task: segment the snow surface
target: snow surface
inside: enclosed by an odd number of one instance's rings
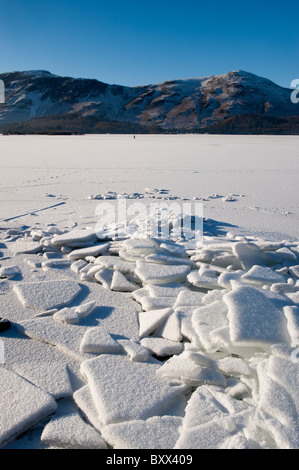
[[[186,136],[106,136],[64,137],[0,137],[1,168],[0,273],[0,316],[11,321],[11,328],[0,333],[0,447],[11,449],[83,448],[146,449],[242,449],[299,448],[298,348],[299,344],[299,301],[298,176],[298,137]],[[172,238],[145,238],[142,233],[99,240],[95,233],[98,214],[95,208],[104,201],[115,207],[123,196],[148,208],[151,202],[204,202],[203,239],[193,241],[171,234]],[[115,228],[111,222],[108,232],[112,234]]]

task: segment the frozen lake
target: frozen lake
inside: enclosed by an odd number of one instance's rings
[[[0,448],[13,449],[83,448],[110,449],[240,449],[299,448],[299,374],[299,245],[298,230],[299,166],[298,151],[299,137],[161,135],[93,135],[89,136],[0,136],[1,173],[0,186]],[[170,237],[115,237],[109,222],[110,237],[101,240],[94,232],[99,215],[95,208],[108,204],[113,213],[124,195],[128,204],[148,209],[153,201],[164,204],[203,204],[204,226],[203,244],[191,242],[173,230]]]
[[[170,193],[183,198],[204,198],[204,216],[235,225],[238,231],[255,231],[275,239],[298,238],[299,209],[297,202],[299,198],[299,160],[298,156],[299,136],[264,136],[160,135],[137,135],[135,140],[131,135],[93,135],[83,136],[0,136],[1,169],[0,190],[1,220],[10,219],[19,224],[62,222],[67,224],[74,222],[93,223],[96,201],[87,200],[89,195],[110,191],[143,193],[146,187],[169,189]],[[221,198],[234,194],[234,201],[224,202]],[[66,203],[52,209],[40,210],[62,202]],[[37,210],[41,211],[30,216],[16,217]]]

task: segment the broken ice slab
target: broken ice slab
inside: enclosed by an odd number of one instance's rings
[[[297,306],[285,306],[283,310],[287,321],[287,328],[291,339],[291,343],[292,343],[299,346],[299,307]]]
[[[192,317],[194,309],[194,306],[184,306],[182,307],[178,307],[176,310],[180,324],[181,332],[182,336],[187,339],[197,348],[201,348],[202,346],[200,343],[198,336],[194,330],[192,323]]]
[[[275,254],[284,260],[287,260],[295,262],[297,261],[297,257],[295,253],[290,249],[285,246],[275,251]]]
[[[172,282],[185,282],[186,278],[190,271],[190,266],[184,265],[174,265],[176,266],[169,265],[165,265],[150,263],[144,262],[146,261],[137,260],[135,273],[140,279],[143,283],[156,284],[164,284]]]
[[[174,308],[178,308],[182,306],[193,306],[198,307],[202,305],[202,303],[203,297],[207,294],[199,292],[193,291],[189,289],[185,289],[180,292],[179,292],[178,296],[174,305]]]
[[[255,408],[241,401],[231,397],[220,387],[209,385],[203,385],[195,390],[187,404],[186,411],[180,435],[174,449],[216,449],[225,444],[226,440],[234,436],[247,426],[249,418],[253,417]]]
[[[71,261],[64,259],[50,259],[52,260],[43,261],[41,265],[44,271],[48,271],[52,269],[60,269],[69,268],[71,264]]]
[[[160,366],[157,361],[149,362],[133,362],[125,356],[105,354],[84,362],[81,365],[81,371],[85,376],[89,385],[92,397],[100,419],[104,425],[112,423],[128,421],[135,419],[146,419],[155,415],[161,415],[174,399],[185,392],[187,387],[181,384],[171,384],[157,376],[156,373]]]
[[[18,362],[13,365],[13,371],[33,384],[47,392],[57,400],[59,399],[72,397],[73,392],[67,367],[58,361],[44,362],[38,359],[40,358],[33,358],[31,362]]]
[[[250,376],[253,372],[252,368],[242,359],[237,357],[231,357],[227,356],[217,361],[217,367],[220,371],[226,375],[235,377],[239,377],[244,375],[246,376]]]
[[[297,265],[289,267],[289,271],[291,275],[297,278],[299,278],[299,265]]]
[[[189,275],[188,273],[187,279],[191,284],[197,287],[204,289],[222,289],[222,285],[221,287],[218,282],[218,277],[214,277],[208,276],[205,277],[200,275],[198,271],[192,271]]]
[[[176,298],[181,291],[187,289],[182,284],[178,283],[167,283],[169,284],[158,285],[154,285],[150,284],[146,285],[146,289],[148,290],[150,296],[153,297],[174,297]]]
[[[101,432],[102,428],[103,428],[103,424],[99,418],[98,414],[93,401],[89,386],[85,384],[84,386],[76,390],[73,395],[74,400],[87,422],[89,422],[97,431]]]
[[[99,271],[96,272],[94,276],[95,280],[102,284],[104,288],[109,289],[111,289],[111,285],[113,276],[113,270],[106,268],[104,268]]]
[[[245,274],[241,275],[241,280],[247,283],[257,285],[262,285],[266,284],[270,285],[274,283],[282,283],[286,282],[286,278],[276,272],[270,268],[265,266],[253,265]]]
[[[204,294],[203,293],[202,302],[203,305],[207,305],[215,301],[219,301],[223,299],[223,295],[229,291],[225,289],[220,290],[216,289],[212,290],[211,290]]]
[[[145,256],[145,261],[158,264],[173,265],[189,265],[194,268],[196,268],[196,264],[188,259],[189,258],[184,258],[158,253],[154,253],[149,255]]]
[[[68,254],[68,259],[71,260],[76,260],[85,258],[88,256],[92,256],[96,257],[108,251],[109,247],[109,243],[102,243],[84,248],[77,249]]]
[[[21,254],[35,254],[41,251],[43,247],[43,245],[39,242],[32,241],[27,239],[25,240],[19,240],[10,244],[7,243],[7,247],[14,255]]]
[[[281,283],[276,283],[272,284],[270,288],[272,292],[275,292],[281,294],[295,293],[299,291],[299,286],[293,285],[285,282],[283,283],[279,282]]]
[[[80,318],[76,311],[75,307],[70,308],[66,307],[54,313],[53,318],[56,321],[60,323],[74,325],[79,324],[80,320]]]
[[[157,329],[155,332],[155,336],[160,336],[166,339],[179,342],[182,341],[183,337],[181,331],[181,326],[179,317],[178,312],[174,312],[168,317],[166,319]]]
[[[139,301],[141,304],[143,310],[147,311],[173,307],[175,300],[175,298],[171,297],[159,297],[143,296]]]
[[[217,367],[217,361],[198,350],[194,350],[190,349],[192,350],[185,350],[184,353],[184,357],[188,358],[197,364],[208,368],[212,368],[216,369]]]
[[[41,440],[44,444],[55,448],[76,449],[106,449],[107,445],[101,436],[99,432],[94,429],[94,427],[84,421],[78,413],[71,413],[71,414],[55,417],[51,419],[49,423],[46,424],[41,435]]]
[[[142,255],[144,256],[152,253],[156,251],[158,244],[152,239],[146,238],[148,239],[142,239],[132,238],[124,241],[122,245],[122,249],[132,255]]]
[[[202,366],[195,362],[183,353],[182,354],[173,356],[165,362],[163,364],[157,371],[157,376],[164,378],[172,379],[183,380],[183,378],[194,379],[198,379],[202,371]]]
[[[110,424],[104,427],[102,431],[103,438],[115,449],[173,449],[174,446],[178,438],[183,419],[177,416],[155,416],[146,420],[134,420],[121,423]]]
[[[19,300],[23,306],[28,308],[48,310],[55,308],[63,307],[69,305],[81,291],[80,285],[75,281],[68,279],[60,279],[62,280],[30,282],[22,282],[15,284],[13,288]]]
[[[102,267],[108,268],[112,270],[116,270],[119,271],[124,274],[134,274],[135,270],[135,263],[133,263],[121,260],[119,257],[113,256],[108,256],[104,255],[99,257],[95,260],[94,266],[98,265]]]
[[[261,384],[260,397],[255,416],[255,421],[261,428],[265,430],[273,436],[278,447],[284,449],[299,449],[299,405],[298,394],[299,384],[298,363],[291,362],[291,358],[286,359],[281,357],[271,356],[268,361],[266,371],[266,375]]]
[[[21,334],[52,345],[57,346],[57,350],[65,351],[64,352],[77,360],[81,361],[90,357],[90,355],[81,353],[79,350],[82,339],[87,328],[79,325],[70,325],[63,323],[54,322],[51,317],[42,317],[37,319],[36,318],[20,322],[15,325],[17,329]]]
[[[230,253],[220,253],[212,257],[211,264],[214,265],[225,268],[232,266],[234,270],[235,269],[239,269],[242,267],[241,264],[236,256]]]
[[[78,307],[74,307],[70,308],[66,307],[61,310],[54,312],[53,319],[61,323],[70,324],[79,324],[80,320],[86,317],[91,314],[96,307],[96,301],[91,301],[79,305]]]
[[[298,261],[297,256],[294,252],[286,247],[283,247],[275,251],[264,251],[263,255],[268,264],[279,264],[284,262],[288,262],[295,263]]]
[[[162,242],[159,247],[160,251],[172,254],[174,256],[182,257],[186,257],[186,251],[185,247],[176,243],[166,242]]]
[[[19,267],[17,266],[4,266],[0,268],[0,278],[5,278],[3,277],[10,278],[11,278],[21,273],[21,271]]]
[[[60,247],[64,245],[75,247],[79,245],[83,242],[87,242],[91,245],[99,241],[94,229],[84,229],[80,230],[75,230],[59,235],[55,235],[52,239],[52,245],[55,247]]]
[[[123,339],[117,339],[118,342],[122,347],[129,357],[133,362],[142,362],[146,361],[149,357],[150,353],[148,349],[144,347],[139,343],[135,341],[131,340]]]
[[[142,338],[148,336],[160,326],[173,312],[172,308],[163,308],[165,309],[152,310],[154,311],[139,312],[138,316],[139,324],[139,337]]]
[[[246,439],[245,435],[242,431],[246,428],[247,423],[250,418],[250,412],[248,411],[237,413],[233,419],[229,416],[225,416],[219,420],[215,419],[201,425],[201,424],[192,428],[185,428],[183,427],[179,438],[174,448],[175,449],[209,449],[213,450],[218,449],[251,449],[250,441]],[[241,428],[241,432],[237,430]]]
[[[228,271],[221,273],[218,279],[218,282],[221,287],[227,289],[231,289],[232,287],[232,281],[242,282],[241,281],[241,277],[244,273],[244,271],[240,270],[236,270],[238,271]]]
[[[227,307],[223,301],[216,301],[212,303],[205,306],[200,307],[194,310],[192,317],[192,324],[195,331],[198,337],[200,342],[203,346],[206,351],[213,352],[217,350],[219,346],[218,342],[214,341],[211,333],[215,330],[228,325],[227,312],[228,312]]]
[[[244,243],[242,242],[232,243],[232,251],[239,261],[243,269],[246,270],[250,269],[254,265],[259,265],[263,266],[265,263],[262,253],[259,247],[253,243],[248,242]]]
[[[184,351],[183,353],[173,356],[165,362],[157,372],[157,375],[170,379],[177,379],[190,386],[198,386],[207,383],[213,385],[217,385],[225,388],[227,384],[226,379],[220,371],[209,367],[202,366],[199,362],[195,362],[189,352],[190,351]]]
[[[88,265],[87,261],[83,260],[84,259],[79,259],[71,264],[71,270],[77,273],[80,273],[80,271],[88,266]]]
[[[112,279],[110,288],[114,291],[125,292],[132,292],[135,290],[139,289],[138,285],[129,281],[120,271],[114,271]]]
[[[76,306],[76,313],[79,315],[80,319],[88,316],[93,312],[96,307],[97,306],[96,301],[93,300],[91,301],[80,304],[77,308]]]
[[[98,353],[96,354],[105,353],[118,353],[122,351],[121,345],[115,340],[112,337],[103,327],[100,326],[96,327],[91,327],[87,329],[82,339],[80,346],[80,352],[85,353]]]
[[[1,398],[0,405],[0,413],[1,417],[0,428],[0,448],[48,416],[56,411],[57,405],[55,399],[49,394],[13,372],[9,371],[4,367],[0,367],[0,394]],[[13,406],[11,406],[11,397],[14,397]]]
[[[265,348],[271,344],[278,343],[289,343],[289,338],[285,319],[282,309],[277,308],[271,300],[265,296],[261,290],[253,287],[241,285],[236,285],[232,291],[224,295],[223,299],[228,308],[228,316],[231,340],[233,345],[246,346],[255,346]]]
[[[153,354],[157,356],[170,356],[174,354],[180,354],[183,350],[184,347],[182,343],[162,338],[152,336],[141,339],[140,344],[147,349]]]

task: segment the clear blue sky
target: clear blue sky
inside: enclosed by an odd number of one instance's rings
[[[200,77],[225,73],[240,69],[268,78],[282,86],[289,87],[292,80],[299,77],[299,0],[280,1],[250,0],[246,1],[214,0],[113,0],[0,0],[0,72],[19,70],[43,69],[59,75],[97,79],[106,82],[132,86],[159,82],[172,79]]]

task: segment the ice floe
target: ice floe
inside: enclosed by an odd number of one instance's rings
[[[96,431],[92,426],[87,423],[77,414],[73,413],[65,416],[54,418],[45,426],[41,436],[41,441],[51,448],[84,449],[106,449],[107,445],[102,438],[99,432]]]
[[[102,431],[103,438],[112,446],[117,449],[173,449],[176,442],[179,436],[179,430],[182,424],[183,420],[181,417],[173,416],[156,416],[143,420],[135,420],[112,424],[105,426]]]
[[[187,265],[163,265],[144,262],[146,261],[137,260],[135,273],[140,279],[143,283],[154,284],[166,284],[172,282],[185,282],[188,275],[190,271],[190,267]]]
[[[285,317],[282,310],[278,308],[258,290],[252,287],[247,286],[237,285],[232,291],[224,295],[223,299],[228,309],[227,317],[229,322],[230,336],[233,345],[244,345],[261,347],[265,347],[269,344],[289,342]]]
[[[80,346],[80,351],[84,353],[108,353],[119,352],[121,349],[121,345],[111,337],[111,335],[103,328],[99,326],[99,327],[88,328],[82,339]]]
[[[208,449],[299,448],[298,360],[299,332],[299,243],[269,241],[253,237],[204,235],[201,245],[184,239],[146,238],[137,235],[100,241],[92,228],[69,230],[40,227],[6,234],[4,264],[0,266],[1,308],[13,327],[1,333],[0,360],[7,347],[9,362],[13,356],[13,344],[22,341],[32,345],[37,357],[20,361],[21,353],[18,345],[12,364],[0,363],[0,407],[4,417],[0,427],[0,446],[4,447],[37,424],[42,427],[40,446],[44,448],[185,449]],[[55,361],[39,362],[43,349],[55,351]],[[64,400],[72,401],[73,408],[61,414],[56,411]],[[148,190],[147,197],[169,197],[167,191]],[[17,404],[15,408],[10,405],[13,395]],[[118,195],[110,193],[108,199],[117,199]]]
[[[14,290],[18,298],[22,305],[28,308],[48,310],[54,308],[69,305],[80,292],[81,288],[75,280],[63,279],[61,280],[57,280],[33,282],[22,282],[14,285]]]
[[[53,396],[44,391],[40,388],[34,385],[15,373],[8,370],[4,367],[0,365],[0,393],[1,397],[0,406],[1,413],[0,436],[0,446],[2,447],[8,442],[15,438],[56,411],[57,404]],[[10,405],[13,396],[13,406]]]
[[[99,416],[104,425],[118,422],[129,421],[133,419],[146,419],[161,413],[169,406],[173,399],[186,390],[186,386],[178,383],[172,384],[159,378],[156,372],[160,367],[159,363],[151,362],[134,362],[122,356],[105,354],[82,363],[82,371],[85,376],[90,387],[91,392]],[[138,382],[142,387],[138,386]]]
[[[0,270],[0,278],[11,278],[21,273],[20,268],[17,266],[8,266],[4,267],[1,267]]]

